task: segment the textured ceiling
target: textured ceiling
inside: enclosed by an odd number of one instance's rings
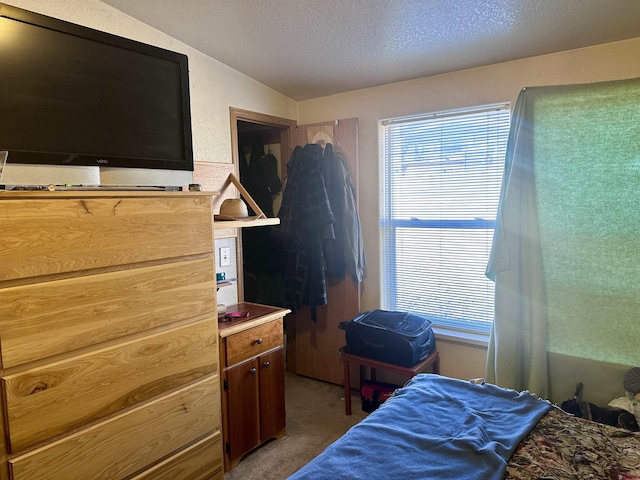
[[[640,36],[640,0],[101,0],[107,4],[185,43],[295,100],[300,100],[447,72]]]

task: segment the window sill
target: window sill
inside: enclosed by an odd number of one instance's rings
[[[440,339],[444,341],[459,343],[467,345],[479,346],[484,348],[488,347],[489,339],[489,334],[481,333],[477,333],[453,329],[449,329],[442,327],[433,326],[433,330],[436,337],[436,341]]]

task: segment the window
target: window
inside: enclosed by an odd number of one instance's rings
[[[502,104],[467,110],[444,112],[414,117],[393,119],[382,122],[382,237],[383,281],[382,304],[385,309],[424,313],[437,326],[480,333],[489,332],[494,312],[494,284],[484,275],[490,251],[499,199],[510,119],[509,104]]]

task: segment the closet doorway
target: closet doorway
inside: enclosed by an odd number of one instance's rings
[[[281,202],[287,163],[290,157],[295,139],[296,121],[239,109],[230,108],[232,143],[232,157],[240,181],[268,217],[277,217]],[[279,269],[280,265],[278,253],[273,251],[270,239],[270,226],[239,230],[237,246],[238,270],[238,300],[282,307],[284,300],[284,286]]]

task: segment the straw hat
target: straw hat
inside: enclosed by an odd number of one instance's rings
[[[243,200],[239,198],[226,198],[222,203],[220,207],[220,213],[214,216],[215,220],[237,220],[244,219],[248,218],[248,210],[247,206]]]

